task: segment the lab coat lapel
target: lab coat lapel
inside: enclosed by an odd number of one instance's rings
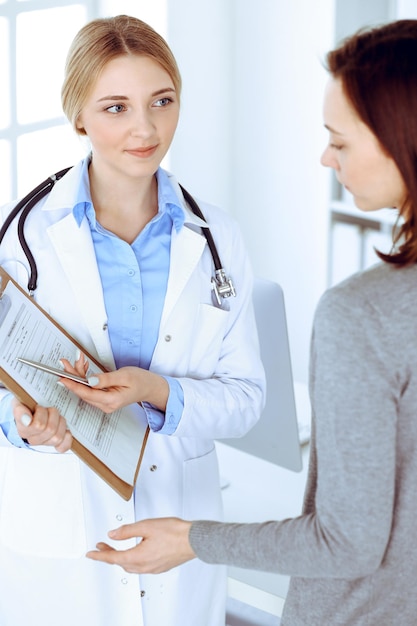
[[[185,225],[178,233],[173,228],[171,243],[171,249],[170,266],[166,298],[161,320],[161,329],[163,327],[178,300],[200,259],[206,244],[205,236],[191,229]]]
[[[85,218],[79,227],[71,213],[48,228],[48,232],[53,246],[74,293],[78,307],[90,333],[100,359],[108,362],[112,357],[111,348],[107,333],[103,333],[103,326],[107,321],[107,317],[101,285],[101,281],[88,222]]]

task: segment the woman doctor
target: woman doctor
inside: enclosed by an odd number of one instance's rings
[[[229,215],[206,203],[200,203],[227,272],[233,277],[236,295],[217,303],[212,291],[213,262],[201,227],[207,224],[191,212],[175,179],[159,166],[173,139],[178,122],[181,81],[175,60],[165,41],[146,24],[127,15],[91,21],[77,35],[68,54],[62,94],[63,109],[78,134],[88,136],[92,152],[58,181],[50,194],[36,205],[27,218],[25,233],[40,273],[34,299],[110,371],[115,369],[116,387],[107,379],[109,391],[91,390],[117,404],[142,402],[151,430],[133,498],[126,503],[70,451],[72,437],[63,418],[54,407],[38,407],[33,414],[6,390],[0,389],[0,623],[20,626],[42,622],[43,626],[85,624],[92,626],[217,626],[225,620],[225,570],[194,561],[174,571],[155,576],[140,576],[84,558],[110,526],[145,517],[178,516],[218,519],[221,514],[221,496],[213,438],[242,436],[257,422],[263,404],[264,380],[251,301],[252,273],[238,228]],[[13,223],[0,246],[0,264],[25,288],[29,269]],[[82,372],[86,364],[80,355],[75,367]],[[11,210],[10,204],[0,212],[3,222]]]

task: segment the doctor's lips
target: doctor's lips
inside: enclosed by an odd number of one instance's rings
[[[152,156],[158,148],[158,144],[151,146],[142,148],[138,148],[126,150],[127,153],[140,158],[146,158]]]

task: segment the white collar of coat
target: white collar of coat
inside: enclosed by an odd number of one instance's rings
[[[167,175],[182,207],[184,212],[185,219],[184,223],[187,224],[195,225],[199,227],[207,228],[208,226],[207,222],[194,214],[189,206],[185,201],[180,187],[176,179],[172,173],[166,172]]]
[[[51,210],[64,209],[72,210],[77,200],[77,193],[78,183],[82,169],[82,160],[73,167],[60,179],[55,184],[51,191],[46,197],[42,209],[47,211]],[[185,201],[180,187],[174,176],[171,173],[167,172],[168,177],[175,191],[184,213],[185,219],[184,223],[188,225],[194,225],[198,227],[208,227],[207,223],[199,217],[194,214]]]

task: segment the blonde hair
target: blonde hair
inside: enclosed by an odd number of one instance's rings
[[[84,26],[75,36],[68,53],[65,68],[65,76],[61,92],[61,99],[63,110],[68,119],[77,133],[84,134],[82,130],[77,129],[76,125],[77,119],[88,96],[106,64],[110,61],[118,57],[131,54],[138,55],[144,55],[154,60],[170,75],[179,99],[181,90],[181,76],[175,59],[167,43],[154,29],[144,22],[136,18],[124,15],[114,17],[94,19]]]

